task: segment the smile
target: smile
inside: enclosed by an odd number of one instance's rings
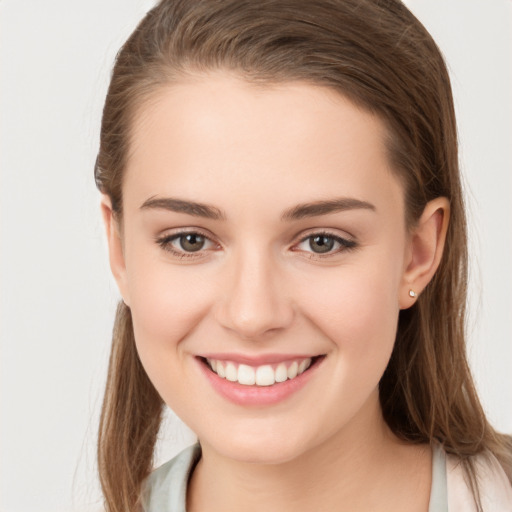
[[[220,360],[207,358],[206,361],[212,371],[220,377],[229,381],[248,386],[271,386],[275,384],[295,379],[311,366],[313,359],[308,357],[303,359],[293,360],[272,365],[267,364],[254,367],[246,364],[239,364],[233,361]]]
[[[211,355],[197,358],[199,368],[214,390],[224,398],[233,403],[244,406],[267,406],[276,404],[289,398],[305,386],[315,375],[317,369],[326,358],[326,354],[312,357],[304,356],[291,356],[284,358],[280,356],[267,356],[254,359],[240,356],[216,355]]]

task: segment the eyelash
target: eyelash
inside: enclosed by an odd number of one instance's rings
[[[196,252],[177,251],[171,246],[172,242],[188,235],[198,235],[202,237],[207,241],[214,244],[210,237],[198,230],[192,231],[183,231],[170,235],[166,235],[162,237],[156,239],[157,244],[161,246],[164,250],[169,252],[175,257],[179,259],[192,258],[196,258],[201,257],[202,250],[201,249]]]
[[[331,239],[340,246],[337,249],[324,254],[320,253],[305,251],[305,257],[312,259],[322,259],[331,257],[345,251],[351,251],[357,247],[357,243],[353,240],[341,237],[328,231],[317,231],[309,234],[301,239],[294,247],[299,245],[305,242],[314,238],[319,237],[326,237]]]
[[[340,246],[337,250],[323,254],[319,253],[304,251],[309,259],[323,259],[331,257],[343,251],[349,251],[357,248],[357,243],[353,240],[343,238],[328,231],[323,230],[309,234],[296,243],[294,247],[314,238],[323,236],[331,239]],[[175,257],[179,259],[196,258],[200,258],[203,252],[202,248],[195,252],[178,251],[171,246],[173,242],[187,235],[198,235],[202,237],[211,244],[215,244],[210,237],[198,230],[193,231],[184,231],[161,237],[156,239],[157,244],[164,250],[169,252]]]

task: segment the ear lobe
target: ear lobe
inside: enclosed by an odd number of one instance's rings
[[[440,263],[443,253],[449,221],[450,207],[448,199],[444,197],[440,197],[428,202],[416,226],[411,234],[409,244],[410,244],[399,299],[400,309],[406,309],[413,305],[417,297],[428,284],[433,277]]]
[[[111,201],[108,195],[103,194],[101,200],[101,211],[106,233],[108,246],[110,267],[113,275],[115,279],[124,302],[128,305],[127,283],[126,274],[126,269],[121,231],[118,220],[113,211]]]

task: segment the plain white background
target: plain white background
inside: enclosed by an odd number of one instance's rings
[[[101,501],[95,474],[95,438],[117,292],[110,276],[93,175],[102,105],[115,53],[151,4],[150,0],[46,0],[0,0],[1,114],[0,150],[1,276],[1,473],[0,512],[92,511],[100,509]],[[512,4],[511,0],[408,0],[408,4],[433,35],[446,56],[452,76],[461,140],[461,158],[469,209],[472,258],[471,270],[470,359],[488,416],[499,429],[512,433],[512,380],[512,157]],[[194,439],[171,415],[157,459],[163,460]]]

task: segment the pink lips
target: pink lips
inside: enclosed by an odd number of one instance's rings
[[[215,390],[222,396],[235,404],[247,406],[262,406],[276,404],[286,399],[305,386],[314,374],[324,358],[320,357],[314,359],[312,364],[308,370],[294,378],[270,386],[244,385],[237,382],[233,382],[220,377],[210,369],[206,362],[201,358],[196,358],[200,369]],[[211,359],[234,361],[241,364],[247,364],[253,366],[257,366],[265,364],[275,364],[286,361],[307,358],[308,356],[273,355],[254,358],[249,358],[234,354],[210,354],[203,356]]]

